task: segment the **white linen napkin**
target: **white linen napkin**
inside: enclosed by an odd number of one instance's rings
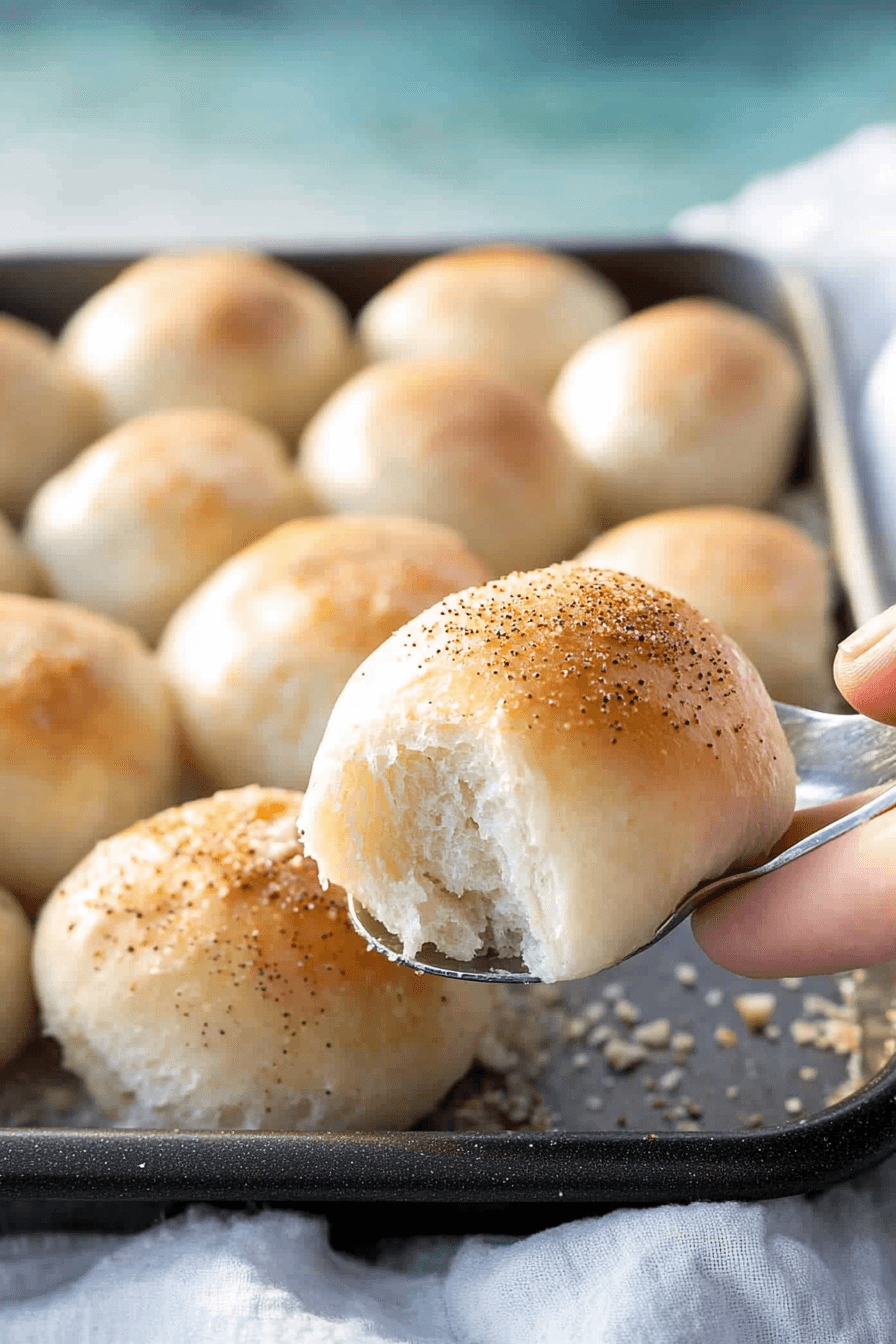
[[[792,1197],[760,1204],[734,1203],[624,1209],[515,1240],[474,1237],[384,1243],[373,1263],[331,1251],[323,1218],[292,1212],[230,1213],[200,1207],[140,1235],[52,1234],[9,1236],[0,1241],[0,1342],[12,1344],[280,1344],[291,1342],[374,1344],[775,1344],[892,1344],[896,1337],[896,1157],[870,1173],[814,1197]],[[896,126],[868,128],[822,156],[750,187],[730,203],[691,210],[672,227],[679,236],[732,243],[811,265],[821,275],[833,301],[841,338],[854,354],[849,377],[857,404],[868,368],[896,319]]]

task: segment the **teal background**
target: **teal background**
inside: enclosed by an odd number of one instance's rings
[[[866,123],[896,119],[896,7],[891,3],[713,4],[692,0],[480,4],[347,0],[336,3],[97,3],[0,0],[0,244],[34,247],[251,237],[304,244],[493,234],[615,237],[658,232],[685,206],[730,196],[750,180],[817,153]]]

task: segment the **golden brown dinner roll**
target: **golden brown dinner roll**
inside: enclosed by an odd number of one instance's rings
[[[106,427],[100,398],[95,388],[63,359],[51,337],[36,326],[7,315],[0,315],[0,509],[18,520],[39,485],[68,462]]]
[[[0,1065],[4,1065],[17,1055],[29,1037],[34,1017],[34,998],[32,989],[31,968],[32,927],[20,904],[10,892],[0,886]]]
[[[713,299],[680,299],[641,311],[590,341],[564,366],[551,395],[551,412],[584,462],[590,467],[597,504],[608,521],[615,522],[662,509],[687,505],[725,503],[757,508],[768,503],[784,483],[792,460],[805,403],[805,378],[788,344],[762,320]]]
[[[535,395],[466,362],[433,359],[398,361],[371,366],[347,382],[316,415],[300,441],[300,471],[326,507],[337,513],[394,514],[428,519],[456,529],[496,575],[569,557],[596,527],[582,468]]]
[[[171,802],[175,771],[175,725],[169,695],[153,656],[134,632],[77,606],[20,595],[0,594],[0,879],[33,911],[59,880],[98,840]]]
[[[591,267],[575,259],[530,246],[492,244],[440,254],[413,265],[369,301],[358,318],[358,329],[364,353],[372,360],[418,357],[469,358],[546,396],[566,360],[586,341],[628,314],[628,305],[619,290]]]
[[[357,363],[347,311],[336,296],[308,276],[266,257],[239,251],[213,251],[200,253],[155,255],[128,267],[111,283],[92,296],[70,319],[59,341],[68,358],[101,388],[115,423],[155,410],[187,406],[227,407],[255,418],[292,441],[308,418]]]
[[[400,625],[447,594],[485,580],[485,570],[454,532],[420,520],[396,519],[326,518],[289,522],[224,563],[175,613],[159,645],[160,664],[175,694],[181,723],[194,761],[213,786],[234,787],[252,782],[303,788],[329,714],[342,687],[359,663]]]
[[[717,622],[755,664],[770,694],[779,701],[822,708],[829,708],[833,687],[831,671],[835,636],[831,606],[832,592],[827,560],[821,550],[802,529],[772,514],[741,508],[704,506],[652,514],[624,523],[598,537],[576,558],[579,563],[633,574],[653,585],[674,592]]]
[[[16,531],[7,518],[0,513],[0,592],[15,592],[29,594],[46,592],[46,581],[33,557],[21,542]]]
[[[495,1001],[489,988],[418,976],[367,949],[347,920],[344,892],[323,889],[295,834],[301,794],[250,787],[167,810],[99,844],[56,889],[39,918],[34,950],[35,984],[46,1030],[61,1042],[66,1066],[80,1075],[103,1110],[124,1125],[197,1129],[332,1130],[404,1128],[422,1116],[468,1068]]]
[[[42,563],[55,595],[98,611],[135,628],[148,642],[154,642],[177,605],[227,557],[289,518],[317,511],[312,497],[292,468],[283,443],[272,431],[233,411],[195,408],[155,413],[129,421],[98,441],[42,487],[31,504],[25,523],[25,540]]]
[[[627,575],[568,564],[509,577],[448,598],[400,629],[356,671],[337,702],[314,763],[302,816],[306,851],[316,859],[322,878],[343,885],[414,953],[429,941],[451,958],[467,959],[490,947],[505,955],[521,954],[532,973],[549,982],[595,973],[642,946],[691,888],[739,863],[750,865],[766,853],[791,820],[796,778],[790,749],[758,675],[729,637],[686,603]]]

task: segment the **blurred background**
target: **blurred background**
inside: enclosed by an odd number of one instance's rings
[[[718,0],[415,0],[121,0],[0,0],[0,246],[18,250],[65,245],[82,248],[218,239],[303,244],[499,235],[551,237],[644,235],[659,232],[684,207],[729,196],[752,179],[819,152],[864,124],[896,119],[896,24],[892,0]]]

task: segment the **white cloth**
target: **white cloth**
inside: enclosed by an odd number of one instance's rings
[[[896,1340],[896,1158],[872,1172],[814,1198],[621,1210],[513,1241],[476,1238],[388,1243],[372,1263],[330,1251],[323,1219],[292,1212],[227,1213],[201,1208],[142,1234],[127,1236],[88,1234],[10,1236],[0,1241],[0,1343],[13,1344],[290,1344],[294,1341],[407,1344],[787,1344],[888,1344]],[[839,331],[856,355],[851,374],[855,393],[896,316],[896,127],[873,127],[805,165],[753,185],[731,203],[687,212],[674,226],[679,235],[741,244],[819,268],[838,306]]]
[[[877,1171],[811,1199],[794,1197],[762,1204],[697,1204],[615,1212],[574,1222],[506,1245],[475,1237],[442,1243],[410,1241],[372,1264],[329,1250],[324,1219],[292,1212],[228,1213],[200,1208],[138,1236],[28,1234],[0,1241],[0,1339],[9,1344],[288,1344],[591,1344],[891,1344],[896,1337],[896,1259],[891,1232],[896,1212],[896,1164],[889,1162]]]

